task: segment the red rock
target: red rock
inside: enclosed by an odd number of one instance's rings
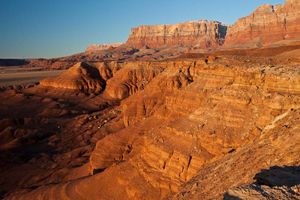
[[[49,78],[41,81],[40,85],[44,87],[51,87],[65,89],[77,90],[90,93],[98,93],[102,91],[105,83],[100,74],[97,68],[96,68],[85,63],[78,63],[72,67],[58,76],[53,78]]]
[[[263,5],[258,8],[250,15],[246,17],[241,18],[233,25],[228,27],[227,33],[224,46],[227,48],[254,47],[259,47],[273,44],[280,41],[285,40],[297,39],[300,34],[300,5],[299,1],[293,0],[287,0],[284,5]]]
[[[197,46],[203,48],[210,48],[219,46],[223,41],[226,31],[226,27],[221,22],[202,20],[197,21],[191,21],[183,23],[171,25],[140,26],[136,28],[133,28],[126,44],[127,45],[136,47],[140,48],[146,46],[151,48],[155,48],[165,46],[178,46],[182,45],[187,46]]]

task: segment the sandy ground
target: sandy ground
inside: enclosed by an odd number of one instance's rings
[[[63,72],[64,70],[43,71],[23,71],[19,69],[18,70],[14,70],[10,69],[12,70],[0,70],[0,86],[18,85],[29,84],[33,83],[38,82],[43,79],[49,77],[55,76]]]

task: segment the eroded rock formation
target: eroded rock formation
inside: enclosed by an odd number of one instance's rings
[[[216,58],[207,62],[203,59],[195,61],[185,60],[158,62],[92,63],[88,65],[98,71],[106,85],[101,95],[83,101],[81,106],[89,104],[97,106],[101,113],[79,115],[63,126],[56,145],[68,147],[66,154],[77,159],[69,162],[78,167],[68,168],[62,173],[59,166],[50,170],[54,174],[38,182],[35,190],[28,187],[34,183],[34,177],[40,177],[38,170],[31,179],[20,182],[27,190],[11,190],[6,199],[85,199],[162,199],[168,197],[178,199],[219,199],[232,187],[252,182],[253,176],[263,169],[278,165],[298,165],[300,161],[299,152],[299,128],[300,86],[298,68],[293,65],[284,66],[279,65],[269,66],[249,63],[228,58]],[[56,155],[57,159],[43,158],[57,164],[64,163],[63,157]],[[31,95],[40,94],[44,86],[39,86],[36,91],[30,88]],[[38,115],[46,116],[55,110],[47,110]],[[81,152],[90,152],[83,159]],[[61,177],[57,183],[53,176],[59,177],[61,172]],[[113,101],[121,102],[118,106],[114,106]],[[83,68],[81,64],[76,67],[74,69]],[[10,141],[9,137],[3,143]],[[77,97],[73,101],[80,101]],[[9,133],[2,133],[11,137]]]
[[[276,42],[288,41],[294,39],[299,40],[300,30],[299,24],[300,22],[300,5],[299,1],[295,0],[287,0],[285,4],[281,5],[265,5],[261,6],[255,10],[252,14],[246,17],[241,18],[234,24],[228,27],[227,33],[224,46],[227,48],[244,48],[248,47],[253,48],[260,47],[268,45],[276,45]]]
[[[235,188],[232,188],[225,194],[224,199],[227,200],[233,200],[238,198],[241,199],[259,199],[263,200],[268,199],[300,199],[300,172],[299,167],[295,166],[287,166],[279,167],[277,166],[263,171],[255,175],[254,179],[257,181],[253,184],[240,186]]]
[[[196,46],[200,48],[215,48],[223,43],[226,28],[218,22],[196,21],[176,25],[144,26],[134,29],[126,45],[109,50],[101,50],[64,58],[60,60],[36,60],[37,64],[65,63],[74,63],[80,60],[93,60],[78,63],[57,77],[46,79],[29,88],[9,88],[0,92],[0,198],[9,199],[79,199],[125,199],[232,199],[236,198],[261,199],[299,199],[300,133],[300,84],[299,49],[283,47],[256,49],[214,54],[183,54],[189,47]],[[290,40],[299,36],[298,27],[299,1],[288,0],[285,5],[279,6],[266,5],[259,8],[249,17],[243,18],[230,28],[225,47],[247,47],[284,44],[275,42],[282,40]]]
[[[223,43],[224,38],[226,34],[226,26],[225,26],[219,22],[213,22],[205,20],[200,20],[198,21],[192,21],[178,24],[170,25],[141,26],[136,28],[133,28],[126,45],[137,47],[142,47],[146,46],[152,48],[167,46],[195,46],[203,48],[212,48],[217,47]]]
[[[64,72],[57,77],[45,79],[40,82],[40,85],[46,87],[51,87],[64,89],[68,89],[82,91],[90,93],[97,93],[101,92],[104,88],[105,86],[105,82],[98,70],[98,69],[85,63],[78,63],[72,67],[65,72]],[[104,71],[104,77],[108,76],[107,75],[106,71]]]

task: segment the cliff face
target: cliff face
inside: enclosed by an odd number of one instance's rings
[[[214,49],[222,47],[227,49],[234,48],[253,48],[274,45],[280,45],[300,39],[300,26],[298,25],[300,22],[300,2],[296,0],[286,0],[285,4],[281,5],[263,5],[259,7],[250,15],[239,19],[237,22],[230,26],[226,26],[220,22],[204,20],[192,21],[170,25],[143,25],[132,29],[125,46],[129,47],[140,48],[145,47],[154,48],[180,46],[191,47],[197,47],[201,49]],[[119,47],[122,44],[116,43],[118,44],[90,45],[85,52],[91,52],[105,50],[111,48]]]
[[[204,49],[223,47],[227,48],[252,48],[279,44],[283,41],[290,41],[300,38],[300,26],[298,25],[300,22],[300,2],[295,0],[286,0],[286,3],[282,5],[263,5],[259,7],[250,15],[239,19],[235,24],[228,26],[216,21],[209,21],[205,20],[193,21],[170,25],[144,25],[132,29],[126,44],[126,46],[137,48],[141,48],[146,46],[150,48],[168,47],[177,46],[196,47]],[[113,44],[111,45],[91,45],[87,48],[87,52],[103,50],[120,46],[120,44]]]
[[[240,19],[233,25],[228,27],[227,33],[224,46],[227,48],[238,47],[259,47],[269,45],[276,42],[284,40],[297,39],[300,35],[300,2],[295,0],[287,0],[284,5],[263,5],[258,8],[250,15],[246,17]]]
[[[198,21],[192,21],[178,24],[170,25],[141,26],[133,29],[126,44],[132,46],[136,47],[140,47],[147,46],[151,48],[155,48],[163,46],[176,46],[180,45],[191,46],[198,46],[202,48],[206,48],[215,47],[219,46],[223,41],[226,34],[226,27],[219,22],[212,22],[204,20]]]

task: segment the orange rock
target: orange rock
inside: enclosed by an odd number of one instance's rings
[[[217,47],[222,44],[223,41],[226,34],[226,26],[218,22],[214,22],[203,20],[193,21],[178,24],[170,25],[143,26],[133,28],[126,45],[132,46],[140,48],[146,46],[152,48],[167,46],[197,46],[203,48],[213,48]]]
[[[65,72],[64,72],[57,77],[45,79],[40,82],[40,85],[44,87],[51,87],[63,89],[67,89],[80,91],[90,93],[99,93],[104,89],[105,83],[98,70],[98,69],[85,63],[78,63],[72,67]]]
[[[264,46],[273,44],[280,41],[287,40],[287,41],[298,38],[300,33],[299,23],[300,21],[300,6],[299,1],[288,0],[284,5],[265,5],[261,6],[255,10],[252,14],[246,17],[240,19],[233,25],[228,27],[227,35],[226,35],[224,47],[227,48],[240,48],[251,47],[251,48]]]

